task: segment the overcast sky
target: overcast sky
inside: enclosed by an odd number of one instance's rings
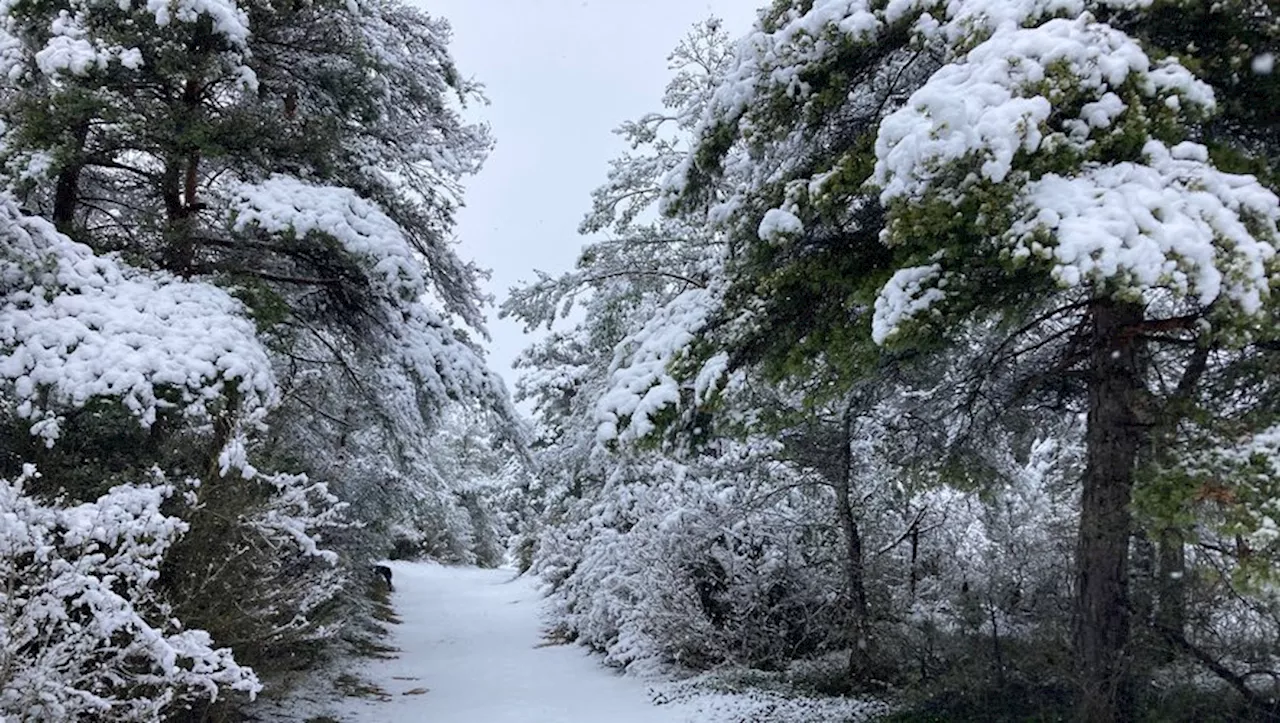
[[[571,269],[583,241],[575,231],[590,202],[590,191],[604,180],[608,161],[625,147],[611,131],[623,121],[660,108],[661,93],[669,78],[666,57],[694,23],[713,15],[721,18],[732,37],[745,33],[763,0],[419,0],[428,13],[449,19],[454,29],[452,51],[462,73],[484,83],[491,103],[473,114],[489,123],[498,144],[481,173],[468,181],[467,204],[459,219],[460,254],[494,271],[489,290],[501,303],[511,286],[531,279],[535,268],[554,273]],[[529,342],[518,325],[489,314],[492,342],[489,362],[514,387],[513,359]]]

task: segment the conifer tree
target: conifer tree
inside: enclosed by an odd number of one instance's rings
[[[98,2],[11,3],[3,8],[2,158],[6,191],[22,205],[21,225],[43,216],[58,230],[41,229],[35,251],[10,244],[4,257],[27,275],[6,275],[6,314],[30,318],[22,296],[61,287],[56,305],[89,331],[23,367],[33,340],[47,340],[55,318],[41,317],[0,340],[4,370],[5,477],[16,479],[27,462],[41,469],[25,488],[48,499],[90,503],[119,482],[136,482],[158,468],[177,489],[167,502],[186,527],[162,557],[159,590],[177,620],[205,631],[262,672],[314,659],[360,616],[356,581],[391,533],[380,512],[421,502],[439,492],[430,432],[447,405],[473,406],[502,436],[519,437],[501,382],[486,369],[474,336],[483,336],[479,271],[457,257],[450,235],[464,175],[476,170],[490,146],[486,128],[462,121],[460,106],[478,97],[478,88],[458,74],[448,53],[449,25],[394,1],[102,3]],[[89,354],[98,333],[105,349],[138,348],[114,359],[117,371],[89,365],[72,390],[52,367]],[[34,271],[46,256],[58,264],[105,264],[99,277],[59,276],[57,287]],[[101,319],[79,301],[96,292],[118,301]],[[219,313],[229,331],[198,338]],[[444,517],[440,537],[466,537]]]
[[[731,247],[724,288],[696,338],[726,349],[735,363],[763,362],[785,377],[813,378],[814,362],[837,365],[845,384],[876,380],[888,362],[927,355],[971,360],[955,410],[971,419],[1008,423],[1010,407],[1084,399],[1092,416],[1078,564],[1077,646],[1082,659],[1084,716],[1093,720],[1127,717],[1129,667],[1127,586],[1130,492],[1150,425],[1171,407],[1152,384],[1152,357],[1193,383],[1197,348],[1240,347],[1265,331],[1275,243],[1275,195],[1256,179],[1227,171],[1267,172],[1269,123],[1238,100],[1275,92],[1271,81],[1241,73],[1263,51],[1274,24],[1263,2],[1208,12],[1214,32],[1230,33],[1243,16],[1261,20],[1239,33],[1230,50],[1190,42],[1188,26],[1174,21],[1180,3],[1117,2],[1094,3],[778,3],[761,17],[699,123],[696,150],[669,179],[667,211],[719,224]],[[1211,88],[1162,52],[1164,42],[1218,86]],[[741,181],[726,197],[714,185],[731,169]],[[1159,208],[1129,217],[1115,209],[1127,206]],[[1152,334],[1173,342],[1157,351]]]

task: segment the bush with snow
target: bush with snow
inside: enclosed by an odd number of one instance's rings
[[[533,566],[550,584],[556,612],[552,623],[580,641],[603,652],[610,663],[636,670],[672,665],[698,670],[728,664],[776,668],[795,658],[813,654],[839,643],[840,602],[838,572],[833,566],[813,567],[809,561],[832,553],[808,542],[828,530],[829,496],[817,490],[798,488],[782,496],[769,495],[772,486],[787,478],[787,471],[741,447],[721,461],[686,464],[647,455],[621,464],[600,495],[570,507],[567,520],[544,533]],[[757,465],[774,470],[763,474],[752,470]]]
[[[205,631],[184,628],[158,594],[155,586],[168,548],[188,529],[185,523],[159,510],[174,489],[159,474],[138,484],[116,486],[95,501],[66,507],[39,501],[26,492],[27,484],[39,475],[29,464],[15,480],[0,479],[0,715],[25,720],[151,721],[196,702],[236,692],[252,697],[262,688],[252,670],[238,665],[227,648],[216,646]]]

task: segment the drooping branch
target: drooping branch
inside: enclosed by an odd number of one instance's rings
[[[581,280],[582,284],[594,283],[611,279],[630,276],[653,277],[665,278],[682,282],[695,287],[705,289],[706,283],[680,274],[656,270],[622,270],[614,272],[587,277]]]

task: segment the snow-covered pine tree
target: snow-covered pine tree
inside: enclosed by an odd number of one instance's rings
[[[385,527],[345,528],[339,519],[376,521],[379,510],[430,489],[434,464],[426,439],[441,410],[453,403],[483,408],[499,433],[517,436],[502,384],[487,369],[470,334],[482,334],[478,271],[457,258],[449,236],[463,175],[476,170],[490,145],[484,127],[463,123],[457,110],[477,89],[459,76],[448,55],[448,24],[396,2],[106,4],[74,0],[60,4],[12,3],[3,8],[3,161],[14,226],[24,243],[6,245],[4,367],[4,475],[14,479],[32,461],[42,473],[24,488],[44,501],[92,502],[118,483],[141,483],[154,470],[179,488],[168,503],[187,529],[164,554],[159,584],[173,615],[262,669],[303,663],[343,629],[351,612],[332,604],[387,539]]]
[[[1275,93],[1273,81],[1245,73],[1274,35],[1275,19],[1264,3],[1230,3],[1204,10],[1207,28],[1232,40],[1212,47],[1193,41],[1176,2],[778,3],[763,14],[708,106],[694,151],[670,178],[666,210],[685,221],[717,224],[729,249],[721,297],[710,299],[692,328],[682,328],[687,350],[716,349],[736,360],[758,359],[793,378],[813,379],[812,362],[832,363],[845,383],[869,381],[904,358],[943,360],[945,384],[921,388],[955,412],[938,419],[945,429],[1007,427],[1011,411],[1073,410],[1092,399],[1095,416],[1109,409],[1118,416],[1092,424],[1080,553],[1077,640],[1084,678],[1082,701],[1090,718],[1125,717],[1128,692],[1105,681],[1122,680],[1131,662],[1125,597],[1129,496],[1148,425],[1176,422],[1178,394],[1160,375],[1197,383],[1204,349],[1233,349],[1261,338],[1272,269],[1276,197],[1255,179],[1224,171],[1269,172],[1271,122],[1244,100]],[[1109,213],[1105,199],[1130,190],[1132,206],[1160,208],[1149,216],[1064,219],[1060,205],[1078,199],[1080,214]],[[656,404],[636,410],[650,421],[697,415],[698,402],[667,390]],[[724,361],[704,356],[663,387],[701,387]],[[1158,49],[1163,41],[1203,69],[1221,97]],[[1094,229],[1093,243],[1061,242],[1060,234]],[[1095,335],[1114,306],[1129,316]],[[1102,394],[1103,377],[1129,386]],[[720,183],[731,174],[735,182],[727,195]],[[943,441],[973,438],[948,432]]]
[[[609,473],[601,467],[598,453],[609,435],[601,436],[602,412],[597,410],[615,364],[616,346],[645,327],[655,311],[674,299],[701,295],[722,251],[716,239],[680,222],[653,218],[652,207],[661,191],[660,180],[683,159],[688,128],[700,114],[701,105],[727,60],[727,37],[714,18],[698,26],[669,58],[675,75],[664,96],[665,110],[622,125],[618,131],[634,149],[611,163],[608,182],[594,192],[592,208],[579,229],[584,234],[606,232],[609,238],[589,243],[580,255],[577,270],[558,277],[541,274],[538,282],[513,290],[501,313],[520,319],[530,331],[572,318],[578,306],[585,318],[564,330],[556,330],[524,353],[516,365],[525,371],[517,395],[533,402],[543,437],[553,442],[543,453],[543,467],[563,479],[563,487],[553,495],[591,496]],[[649,370],[660,374],[663,360]]]
[[[1032,335],[1049,325],[1062,340],[1060,370],[1078,369],[1087,383],[1088,457],[1081,506],[1076,647],[1084,677],[1082,715],[1091,720],[1127,720],[1132,702],[1127,590],[1131,490],[1145,427],[1154,423],[1147,362],[1153,335],[1192,329],[1203,344],[1246,342],[1265,315],[1273,279],[1280,203],[1252,177],[1224,174],[1214,166],[1205,147],[1185,140],[1213,105],[1212,91],[1173,60],[1153,61],[1133,39],[1087,15],[1024,28],[1014,25],[998,28],[961,59],[939,71],[879,128],[874,179],[888,213],[885,240],[902,256],[876,302],[872,336],[882,344],[909,329],[1000,316]]]

